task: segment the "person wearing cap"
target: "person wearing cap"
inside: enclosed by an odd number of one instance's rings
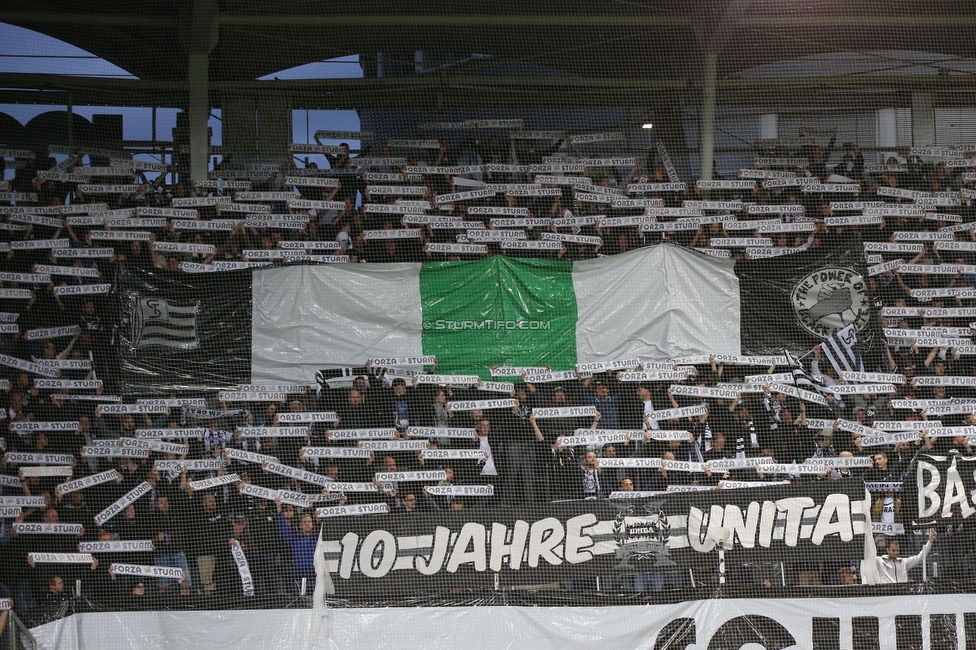
[[[863,409],[865,421],[868,423],[878,420],[890,419],[891,414],[889,406],[889,401],[892,395],[886,394],[875,393],[873,394],[864,394],[854,395],[851,401],[854,409]]]
[[[409,387],[403,378],[398,377],[393,379],[389,390],[380,389],[382,397],[377,398],[378,412],[373,413],[374,423],[378,426],[383,427],[394,426],[400,435],[404,434],[412,422],[415,426],[429,423],[421,421],[423,407],[415,377]]]
[[[951,374],[951,367],[949,362],[954,358],[954,351],[951,349],[933,347],[930,351],[924,362],[924,366],[932,375],[939,376],[945,376]]]

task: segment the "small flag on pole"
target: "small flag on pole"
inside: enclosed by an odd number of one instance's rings
[[[823,382],[813,376],[806,371],[801,361],[794,355],[787,350],[784,350],[784,354],[792,371],[794,385],[800,388],[819,390],[823,390]]]
[[[863,360],[857,346],[857,335],[853,324],[838,330],[821,344],[821,350],[839,376],[843,372],[864,372]]]

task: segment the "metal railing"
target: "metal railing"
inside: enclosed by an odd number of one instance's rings
[[[22,621],[12,610],[8,610],[8,619],[4,630],[0,637],[2,641],[3,650],[37,650],[37,642],[35,638]]]

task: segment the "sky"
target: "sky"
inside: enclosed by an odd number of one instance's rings
[[[137,78],[121,68],[70,44],[34,31],[0,22],[0,73],[52,74],[127,79]],[[315,111],[293,111],[293,143],[311,143],[316,131],[324,129],[354,131],[361,127],[357,111]],[[89,119],[96,114],[123,115],[123,139],[128,140],[152,140],[153,108],[98,106],[73,106],[74,113]],[[330,78],[356,78],[364,75],[355,55],[325,61],[315,62],[270,74],[259,80]],[[67,110],[65,105],[0,104],[0,110],[26,125],[31,119],[46,112]],[[180,109],[172,107],[156,107],[156,140],[170,142]],[[222,141],[220,110],[214,109],[209,122],[213,132],[212,144],[219,145]],[[359,144],[350,142],[355,149]]]
[[[137,78],[121,68],[70,44],[34,31],[0,22],[0,72],[17,73],[52,74],[133,79]]]

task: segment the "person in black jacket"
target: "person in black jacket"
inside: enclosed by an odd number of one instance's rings
[[[266,499],[255,499],[255,508],[248,516],[247,530],[251,541],[249,560],[250,569],[255,581],[257,595],[287,594],[286,584],[290,583],[292,568],[291,548],[284,541],[276,527],[274,509]]]
[[[150,537],[147,521],[134,504],[130,504],[118,515],[112,518],[98,535],[98,541],[147,541]],[[153,551],[139,552],[125,551],[99,554],[102,565],[111,568],[114,563],[121,563],[149,565],[153,564]],[[124,594],[129,595],[138,584],[147,585],[144,577],[125,575],[115,575],[113,571],[109,570],[109,576],[111,588],[116,594]]]
[[[346,398],[345,402],[336,406],[336,411],[338,412],[339,420],[337,428],[349,429],[366,428],[370,425],[370,413],[364,403],[364,397],[359,390],[352,388],[346,394]]]
[[[506,434],[502,442],[503,471],[502,494],[503,503],[533,502],[537,500],[536,482],[543,438],[534,425],[533,407],[539,406],[534,393],[530,395],[524,382],[515,383],[512,395],[517,403],[510,411],[503,414],[502,427]]]
[[[179,586],[181,595],[189,595],[192,587],[192,580],[185,550],[191,531],[186,515],[185,499],[180,492],[160,493],[156,499],[154,512],[151,518],[149,528],[155,548],[154,564],[158,566],[176,567],[182,569],[187,579]],[[156,585],[157,593],[164,594],[176,590],[176,584],[172,579],[160,578]]]
[[[224,535],[227,523],[225,514],[218,504],[216,496],[212,491],[202,493],[197,506],[191,508],[192,542],[186,549],[189,555],[192,567],[196,569],[195,577],[199,578],[199,587],[205,595],[210,595],[218,588],[217,577],[218,572],[216,566],[219,557],[222,553],[221,543],[224,539]]]
[[[832,153],[836,140],[836,136],[832,136],[825,153],[819,146],[815,145],[811,148],[809,163],[807,167],[810,174],[824,182],[829,176],[826,166],[827,161]]]
[[[574,490],[577,477],[579,473],[579,462],[576,449],[569,446],[555,445],[552,452],[550,478],[550,490],[551,500],[559,500],[579,498]]]
[[[854,180],[863,180],[864,158],[858,145],[853,143],[845,143],[845,152],[843,156],[842,163],[834,168],[834,173]]]
[[[412,386],[408,386],[404,379],[399,377],[392,380],[390,389],[374,389],[380,392],[377,398],[377,410],[374,414],[375,424],[382,427],[394,426],[400,434],[404,434],[409,426],[425,425],[430,421],[425,418],[424,399],[415,379]]]
[[[74,584],[76,579],[81,579],[87,584],[98,565],[97,557],[91,566],[78,564],[35,563],[30,554],[35,552],[46,553],[69,553],[77,551],[77,543],[84,539],[85,530],[83,526],[78,536],[58,534],[20,534],[14,531],[15,543],[10,545],[10,550],[6,551],[13,558],[21,558],[28,566],[22,566],[19,578],[28,580],[32,597],[39,601],[50,600],[47,596],[51,591],[47,589],[55,577],[70,585]],[[61,523],[58,511],[54,508],[47,508],[43,513],[42,524],[56,524]],[[21,517],[14,521],[24,521]]]
[[[106,523],[105,527],[111,534],[114,539],[125,541],[145,540],[150,538],[149,525],[145,514],[141,514],[135,504],[129,504],[118,516],[114,517]]]
[[[219,587],[221,594],[233,597],[245,595],[241,572],[234,560],[232,546],[239,546],[243,551],[247,566],[247,572],[251,578],[250,587],[254,589],[254,575],[258,559],[256,552],[256,545],[248,525],[248,519],[242,515],[229,515],[221,527],[221,534],[213,550],[215,563],[214,568],[214,581]]]

